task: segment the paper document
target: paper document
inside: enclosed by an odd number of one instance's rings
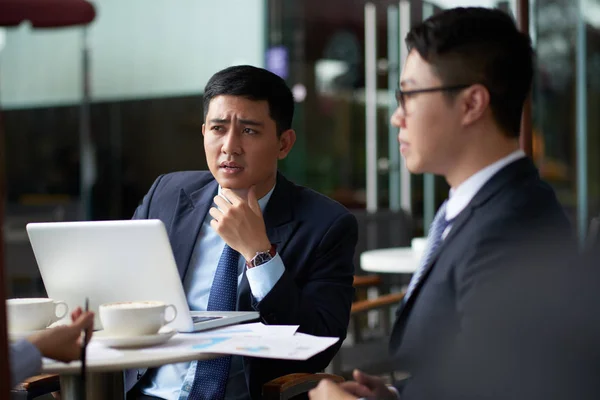
[[[293,336],[299,327],[298,325],[267,325],[259,322],[257,323],[252,323],[229,326],[201,332],[190,334],[196,337],[205,336],[276,336],[280,337],[285,336]]]
[[[291,336],[264,336],[250,335],[246,336],[240,335],[208,335],[204,333],[198,334],[177,334],[165,344],[141,350],[145,352],[161,352],[188,353],[192,352],[205,353],[216,353],[278,359],[299,360],[305,360],[325,350],[337,342],[339,338],[321,337],[297,333]]]

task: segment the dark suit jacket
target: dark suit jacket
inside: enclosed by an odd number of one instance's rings
[[[398,385],[404,399],[427,398],[427,385],[433,385],[433,373],[443,377],[460,358],[460,354],[468,344],[471,336],[482,332],[480,315],[488,315],[489,304],[482,302],[479,293],[486,293],[486,285],[494,281],[510,270],[525,268],[532,263],[540,264],[542,256],[547,256],[571,236],[570,225],[551,188],[540,180],[537,170],[529,159],[524,158],[516,161],[503,168],[484,185],[468,205],[453,221],[451,230],[427,267],[424,277],[409,299],[399,307],[390,342],[390,350],[397,359],[399,369],[412,373],[414,378]]]
[[[276,187],[264,212],[264,219],[268,237],[275,244],[285,266],[284,274],[264,299],[257,304],[253,299],[248,281],[244,275],[238,291],[237,309],[241,311],[259,311],[261,320],[266,324],[283,324],[300,325],[299,332],[320,336],[340,337],[340,341],[336,345],[306,361],[302,362],[244,357],[243,361],[248,387],[252,398],[260,398],[262,385],[269,380],[292,372],[315,372],[323,370],[335,355],[346,335],[353,296],[353,257],[357,241],[358,229],[355,217],[338,203],[314,191],[294,184],[278,173]],[[137,219],[159,219],[163,221],[167,230],[180,276],[184,278],[201,226],[217,192],[218,184],[208,171],[188,171],[168,174],[158,177],[133,216]]]
[[[548,248],[553,257],[544,259],[542,263],[528,263],[525,268],[510,268],[475,294],[476,301],[485,305],[470,316],[471,326],[451,363],[439,363],[440,368],[435,373],[417,377],[415,384],[419,386],[419,380],[426,378],[427,382],[421,382],[427,394],[419,398],[458,400],[586,400],[598,399],[600,391],[599,373],[600,369],[600,314],[599,310],[600,254],[590,254],[586,258],[560,247],[561,255]]]

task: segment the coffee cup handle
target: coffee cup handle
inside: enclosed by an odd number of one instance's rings
[[[54,321],[57,321],[63,318],[68,314],[69,310],[69,308],[65,301],[54,301],[55,308],[54,313]],[[56,315],[58,307],[62,305],[63,307],[64,305],[64,311],[62,314],[58,315]]]
[[[177,315],[177,311],[175,306],[171,304],[170,304],[166,306],[165,311],[165,324],[168,324],[172,322],[176,319]],[[166,313],[167,309],[169,309],[170,307],[173,311],[173,315],[171,319],[167,319],[166,315],[168,314]]]

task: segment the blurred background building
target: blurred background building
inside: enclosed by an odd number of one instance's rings
[[[25,231],[26,222],[89,219],[128,219],[157,175],[177,170],[206,168],[202,139],[202,91],[209,77],[218,70],[238,63],[266,67],[286,79],[298,103],[294,124],[299,139],[280,169],[291,179],[338,200],[356,214],[362,226],[359,250],[407,244],[412,236],[424,235],[437,207],[449,193],[445,181],[431,176],[409,176],[399,156],[395,130],[388,124],[405,49],[402,38],[411,25],[443,9],[463,5],[498,7],[516,16],[517,0],[366,1],[362,0],[181,0],[175,3],[164,0],[96,0],[97,19],[87,28],[38,31],[26,26],[0,31],[0,126],[4,133],[4,162],[7,185],[5,232],[9,297],[39,294],[44,291]],[[600,0],[530,0],[530,32],[537,54],[535,79],[532,94],[533,156],[544,178],[554,186],[561,201],[581,233],[591,217],[600,214],[600,48]]]

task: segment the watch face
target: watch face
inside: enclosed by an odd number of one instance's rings
[[[258,266],[267,262],[272,259],[271,255],[267,252],[263,252],[265,253],[258,253],[253,260],[254,266]]]

